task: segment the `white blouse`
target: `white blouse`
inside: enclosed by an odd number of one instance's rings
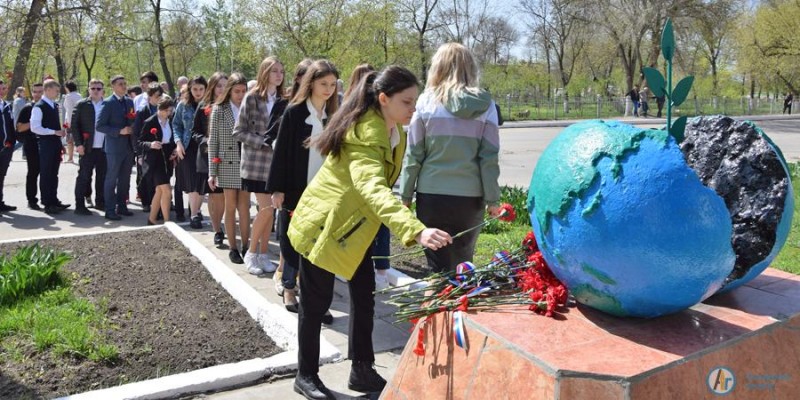
[[[327,115],[325,110],[323,107],[321,119],[317,117],[317,112],[309,98],[306,102],[306,104],[310,113],[309,117],[304,122],[312,126],[312,130],[310,138],[312,140],[320,135],[324,129],[323,120],[327,120]],[[307,182],[310,183],[313,178],[321,168],[325,159],[316,148],[313,147],[309,149],[309,161],[307,177]]]

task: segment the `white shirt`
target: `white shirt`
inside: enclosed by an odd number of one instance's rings
[[[172,130],[168,119],[164,122],[166,123],[161,123],[161,121],[159,118],[159,123],[161,127],[163,135],[162,138],[161,142],[164,144],[169,143],[171,138],[172,138]]]
[[[34,134],[39,135],[55,135],[55,130],[42,127],[42,121],[43,115],[40,108],[34,106],[32,109],[30,123],[30,129]],[[42,100],[55,109],[56,105],[52,100],[43,95]]]
[[[145,91],[135,97],[133,101],[134,106],[134,110],[137,111],[149,103],[148,97]]]
[[[234,121],[237,121],[238,123],[240,111],[240,107],[238,107],[231,102],[229,102],[230,104],[231,109],[233,113]]]
[[[276,97],[277,92],[272,94],[268,94],[267,99],[267,120],[271,114],[273,107],[276,102]]]
[[[312,126],[312,131],[310,137],[312,139],[320,135],[324,129],[323,120],[327,119],[327,115],[325,110],[323,107],[321,119],[317,117],[317,112],[309,98],[306,102],[306,104],[310,113],[309,117],[304,122]],[[309,162],[307,176],[307,182],[310,182],[321,168],[325,159],[321,154],[314,146],[309,149]]]
[[[96,149],[99,148],[103,148],[105,136],[105,134],[96,130],[95,129],[95,134],[93,138],[93,142],[92,147]],[[103,98],[100,98],[97,102],[91,101],[94,108],[95,114],[95,118],[98,117],[102,108]]]
[[[76,105],[82,98],[79,93],[75,92],[70,92],[64,97],[62,101],[64,112],[64,123],[71,123],[72,112],[74,111]]]

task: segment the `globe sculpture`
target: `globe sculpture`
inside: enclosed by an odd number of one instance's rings
[[[578,302],[617,316],[654,317],[685,309],[720,291],[735,289],[760,274],[778,254],[788,235],[794,205],[788,168],[779,150],[763,132],[750,122],[739,122],[723,116],[690,119],[680,144],[664,130],[644,129],[614,121],[586,121],[569,126],[555,138],[540,157],[532,177],[528,199],[531,221],[540,249],[555,275],[564,282]]]

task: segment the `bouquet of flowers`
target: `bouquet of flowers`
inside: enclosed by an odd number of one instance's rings
[[[466,349],[467,345],[463,321],[463,312],[472,311],[490,311],[504,305],[527,305],[532,312],[549,317],[553,317],[557,307],[566,305],[568,297],[568,290],[552,273],[538,248],[534,234],[529,231],[518,249],[498,251],[488,265],[476,266],[469,262],[460,263],[454,271],[433,274],[423,280],[424,284],[419,287],[391,295],[388,302],[397,306],[396,316],[399,321],[408,321],[415,325],[421,324],[414,353],[418,355],[424,355],[424,330],[426,318],[439,313],[452,313],[453,328],[457,345]]]

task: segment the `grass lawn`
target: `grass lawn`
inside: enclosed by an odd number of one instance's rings
[[[773,262],[771,267],[795,274],[800,274],[800,212],[797,211],[800,204],[800,162],[789,164],[794,192],[794,201],[795,205],[790,233],[786,243],[776,259]]]
[[[108,327],[103,310],[86,300],[77,298],[73,293],[70,281],[62,276],[61,266],[71,259],[68,255],[35,246],[20,249],[14,254],[0,258],[0,337],[2,341],[0,356],[21,362],[34,352],[51,350],[54,355],[86,358],[96,361],[109,361],[117,358],[117,349],[105,341],[101,332]]]

